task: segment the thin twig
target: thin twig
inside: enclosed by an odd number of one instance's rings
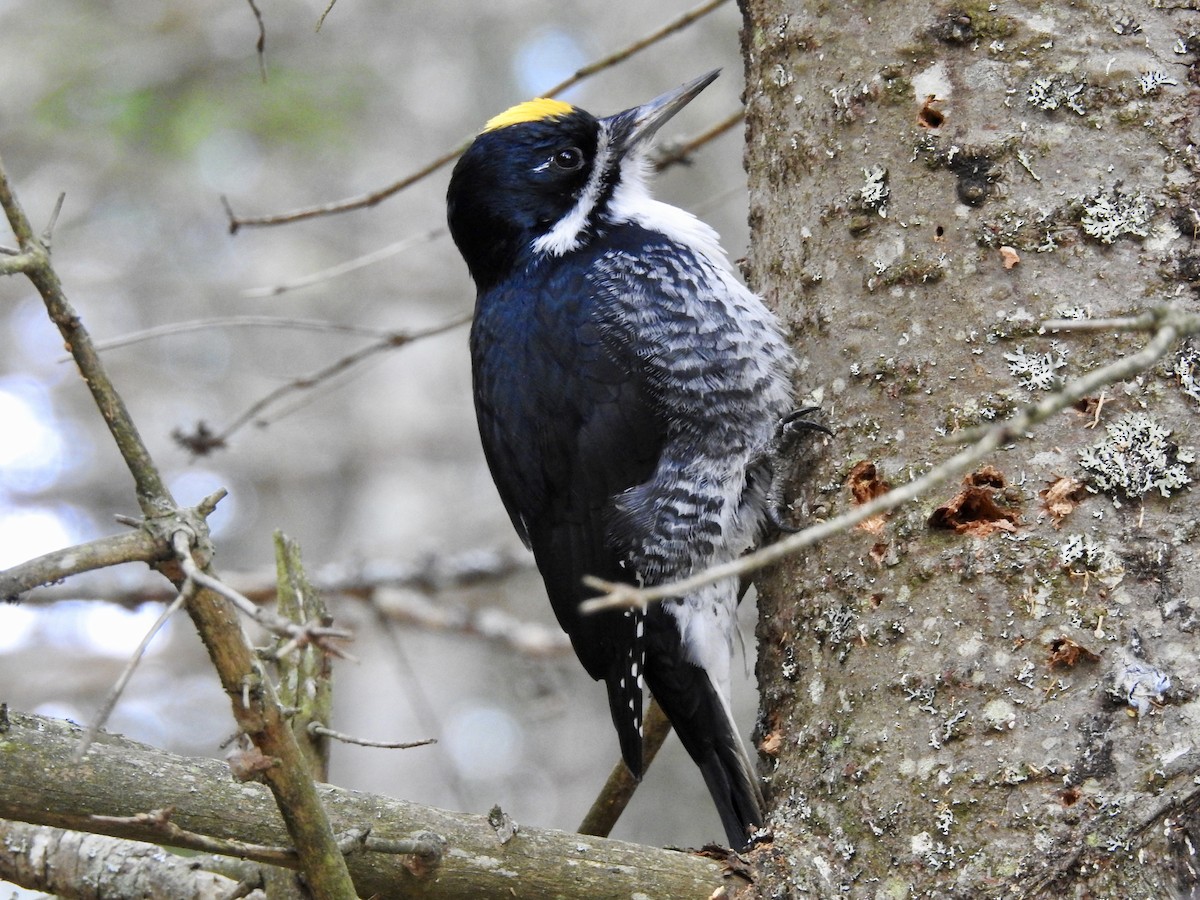
[[[1110,331],[1114,332],[1135,331],[1152,331],[1158,327],[1158,320],[1153,310],[1134,316],[1097,319],[1052,319],[1044,321],[1041,326],[1041,330],[1047,332],[1065,331],[1070,332],[1091,332]]]
[[[39,291],[50,317],[61,333],[135,481],[138,501],[144,515],[148,518],[170,514],[175,503],[122,399],[107,376],[91,338],[64,292],[60,281],[50,262],[49,253],[33,232],[26,215],[12,191],[0,160],[0,205],[4,210],[21,251],[21,257],[12,257],[6,264],[23,257],[26,263],[20,269]],[[0,271],[10,275],[19,270],[5,271],[6,265]]]
[[[420,339],[438,335],[468,323],[471,319],[471,314],[464,314],[435,326],[410,332],[391,332],[381,339],[339,359],[312,374],[299,377],[273,390],[255,402],[239,415],[216,436],[209,439],[216,447],[224,444],[236,432],[257,418],[263,410],[287,396],[300,391],[308,390],[350,370],[384,351],[406,345]]]
[[[298,209],[283,213],[260,216],[239,216],[234,213],[227,199],[221,197],[228,216],[230,233],[235,234],[242,227],[277,225],[365,208],[373,206],[433,174],[456,159],[463,153],[474,139],[473,135],[411,174],[383,188],[350,198]],[[709,1],[675,19],[650,34],[603,58],[583,67],[566,79],[541,95],[552,97],[585,79],[619,63],[687,26],[721,5],[726,0],[707,0]]]
[[[152,640],[175,612],[179,610],[195,591],[195,584],[189,578],[178,593],[174,601],[166,607],[143,637],[99,709],[93,717],[91,723],[72,756],[72,761],[77,764],[83,760],[99,732],[106,724],[114,708]]]
[[[383,188],[353,197],[318,205],[296,209],[289,212],[259,216],[240,216],[234,213],[227,199],[222,197],[229,218],[229,232],[234,235],[243,227],[269,226],[284,224],[371,207],[433,174],[456,159],[464,152],[473,140],[473,135],[409,175]]]
[[[311,734],[327,737],[345,743],[368,747],[384,749],[407,749],[429,745],[437,743],[437,738],[432,738],[409,742],[386,742],[361,738],[331,729],[318,722],[314,721],[308,724],[308,730]]]
[[[656,172],[660,172],[674,165],[687,161],[693,153],[730,130],[744,119],[744,110],[739,109],[725,118],[694,137],[676,146],[670,147],[653,161],[653,167]]]
[[[256,19],[259,33],[256,43],[256,50],[259,66],[261,82],[265,84],[267,81],[267,74],[265,62],[265,40],[266,38],[264,18],[255,0],[247,0],[248,3]]]
[[[922,476],[844,514],[805,529],[755,552],[728,563],[708,568],[687,578],[661,585],[641,588],[586,576],[583,583],[605,594],[581,604],[581,612],[590,613],[611,609],[644,607],[649,603],[686,594],[708,584],[753,572],[850,528],[862,521],[922,496],[931,488],[964,472],[996,449],[1025,437],[1028,429],[1103,387],[1146,370],[1163,357],[1182,336],[1200,332],[1200,317],[1167,308],[1153,311],[1158,327],[1153,337],[1142,350],[1093,371],[1064,385],[1062,389],[1039,402],[1025,407],[1004,422],[981,430],[955,435],[961,441],[974,440],[974,444],[944,461]]]
[[[399,683],[406,686],[404,694],[421,730],[427,733],[442,734],[446,731],[441,724],[441,716],[438,708],[430,699],[417,672],[410,661],[397,627],[387,618],[376,604],[374,610],[382,635],[390,644],[390,651],[386,656],[398,668]],[[442,773],[458,806],[465,809],[472,805],[461,773],[453,754],[443,754],[441,758],[445,767]]]
[[[438,227],[417,235],[413,235],[356,258],[286,282],[282,282],[276,285],[251,288],[242,291],[241,296],[248,298],[262,298],[276,296],[294,290],[306,287],[344,275],[448,235],[448,228]]]
[[[330,13],[336,3],[336,0],[329,0],[329,2],[319,18],[315,28],[316,33],[320,31],[327,17]]]
[[[97,824],[122,827],[127,826],[149,826],[171,841],[173,845],[201,851],[283,865],[295,865],[297,854],[293,848],[255,844],[236,840],[215,838],[182,828],[171,821],[172,808],[168,807],[130,816],[91,815],[88,819]]]
[[[383,339],[391,339],[392,332],[357,325],[337,323],[325,320],[303,319],[258,315],[237,315],[216,317],[166,324],[119,336],[108,340],[95,342],[96,349],[105,352],[130,346],[146,341],[192,333],[203,330],[229,328],[266,328],[335,333]]]
[[[611,54],[584,66],[542,95],[554,97],[589,77],[620,64],[634,55],[684,28],[721,6],[727,0],[710,0],[686,12],[658,29]]]
[[[44,247],[49,251],[51,247],[54,231],[65,201],[65,192],[60,192],[48,221],[41,235],[41,241]]]
[[[220,580],[203,571],[193,559],[188,535],[181,529],[173,535],[173,545],[180,565],[189,580],[226,598],[240,611],[271,633],[288,641],[274,653],[281,656],[302,645],[315,645],[327,653],[342,658],[353,659],[332,641],[353,639],[353,633],[347,630],[325,626],[318,622],[312,621],[301,624],[288,621],[271,610],[259,606]]]

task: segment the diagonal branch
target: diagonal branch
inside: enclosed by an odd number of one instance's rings
[[[545,97],[554,97],[591,76],[622,63],[639,52],[682,30],[723,4],[726,0],[709,0],[686,12],[652,32],[613,53],[584,66],[545,93]]]
[[[1165,307],[1148,313],[1157,329],[1149,342],[1138,352],[1097,369],[1063,386],[1060,390],[1037,403],[1025,407],[1008,419],[977,434],[958,435],[958,440],[975,440],[972,445],[947,459],[922,476],[844,514],[802,530],[764,548],[728,563],[711,567],[686,578],[662,585],[640,588],[587,576],[584,583],[604,594],[582,604],[581,610],[587,614],[609,609],[644,607],[649,603],[683,595],[714,582],[747,574],[779,561],[874,516],[921,497],[936,485],[962,474],[1000,447],[1026,437],[1029,429],[1103,387],[1146,370],[1164,356],[1181,337],[1200,332],[1200,316]]]
[[[311,389],[333,378],[348,372],[382,352],[400,347],[422,338],[438,335],[468,323],[472,316],[464,313],[438,325],[410,332],[394,332],[386,334],[380,339],[359,349],[308,375],[298,377],[273,390],[253,403],[218,434],[204,439],[212,447],[222,447],[233,434],[252,422],[266,409],[295,393]]]
[[[311,776],[306,771],[295,736],[289,727],[272,686],[245,635],[231,604],[220,594],[202,587],[188,598],[185,605],[211,656],[240,728],[251,738],[262,757],[271,762],[263,774],[273,793],[311,890],[317,898],[355,897],[354,887]],[[141,525],[157,538],[174,545],[177,535],[188,544],[189,559],[194,552],[206,567],[211,551],[205,518],[178,507],[111,380],[85,327],[66,297],[46,247],[35,234],[13,191],[0,159],[0,202],[27,263],[20,271],[37,287],[51,319],[58,327],[134,479],[138,502],[146,519]],[[181,570],[171,569],[177,587],[184,583]]]
[[[227,199],[223,198],[229,222],[229,232],[234,235],[242,227],[277,225],[333,214],[371,207],[433,174],[452,162],[466,150],[474,136],[472,136],[409,175],[382,188],[354,197],[298,209],[283,213],[259,216],[240,216],[235,214]],[[622,62],[639,52],[690,25],[723,4],[726,0],[706,0],[706,2],[617,51],[577,70],[574,74],[541,95],[553,97],[587,78]]]

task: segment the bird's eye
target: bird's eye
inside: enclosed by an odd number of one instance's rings
[[[578,147],[568,147],[557,151],[552,159],[555,167],[563,171],[576,171],[583,163],[583,153]]]

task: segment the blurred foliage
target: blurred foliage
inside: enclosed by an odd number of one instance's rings
[[[191,156],[205,139],[222,130],[240,130],[266,143],[316,152],[347,151],[353,147],[353,129],[364,108],[365,93],[362,78],[350,74],[336,83],[301,70],[276,67],[270,72],[271,90],[253,93],[233,89],[244,85],[244,76],[230,72],[216,74],[193,73],[196,77],[170,84],[119,91],[85,79],[65,85],[39,99],[35,112],[38,123],[50,129],[68,129],[80,123],[81,110],[92,123],[103,125],[121,145],[138,147],[179,160]]]

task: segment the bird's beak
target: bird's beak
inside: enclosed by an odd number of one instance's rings
[[[658,129],[685,106],[718,77],[721,69],[716,69],[654,99],[645,104],[623,111],[605,119],[619,154],[624,155],[636,147],[648,143]]]

